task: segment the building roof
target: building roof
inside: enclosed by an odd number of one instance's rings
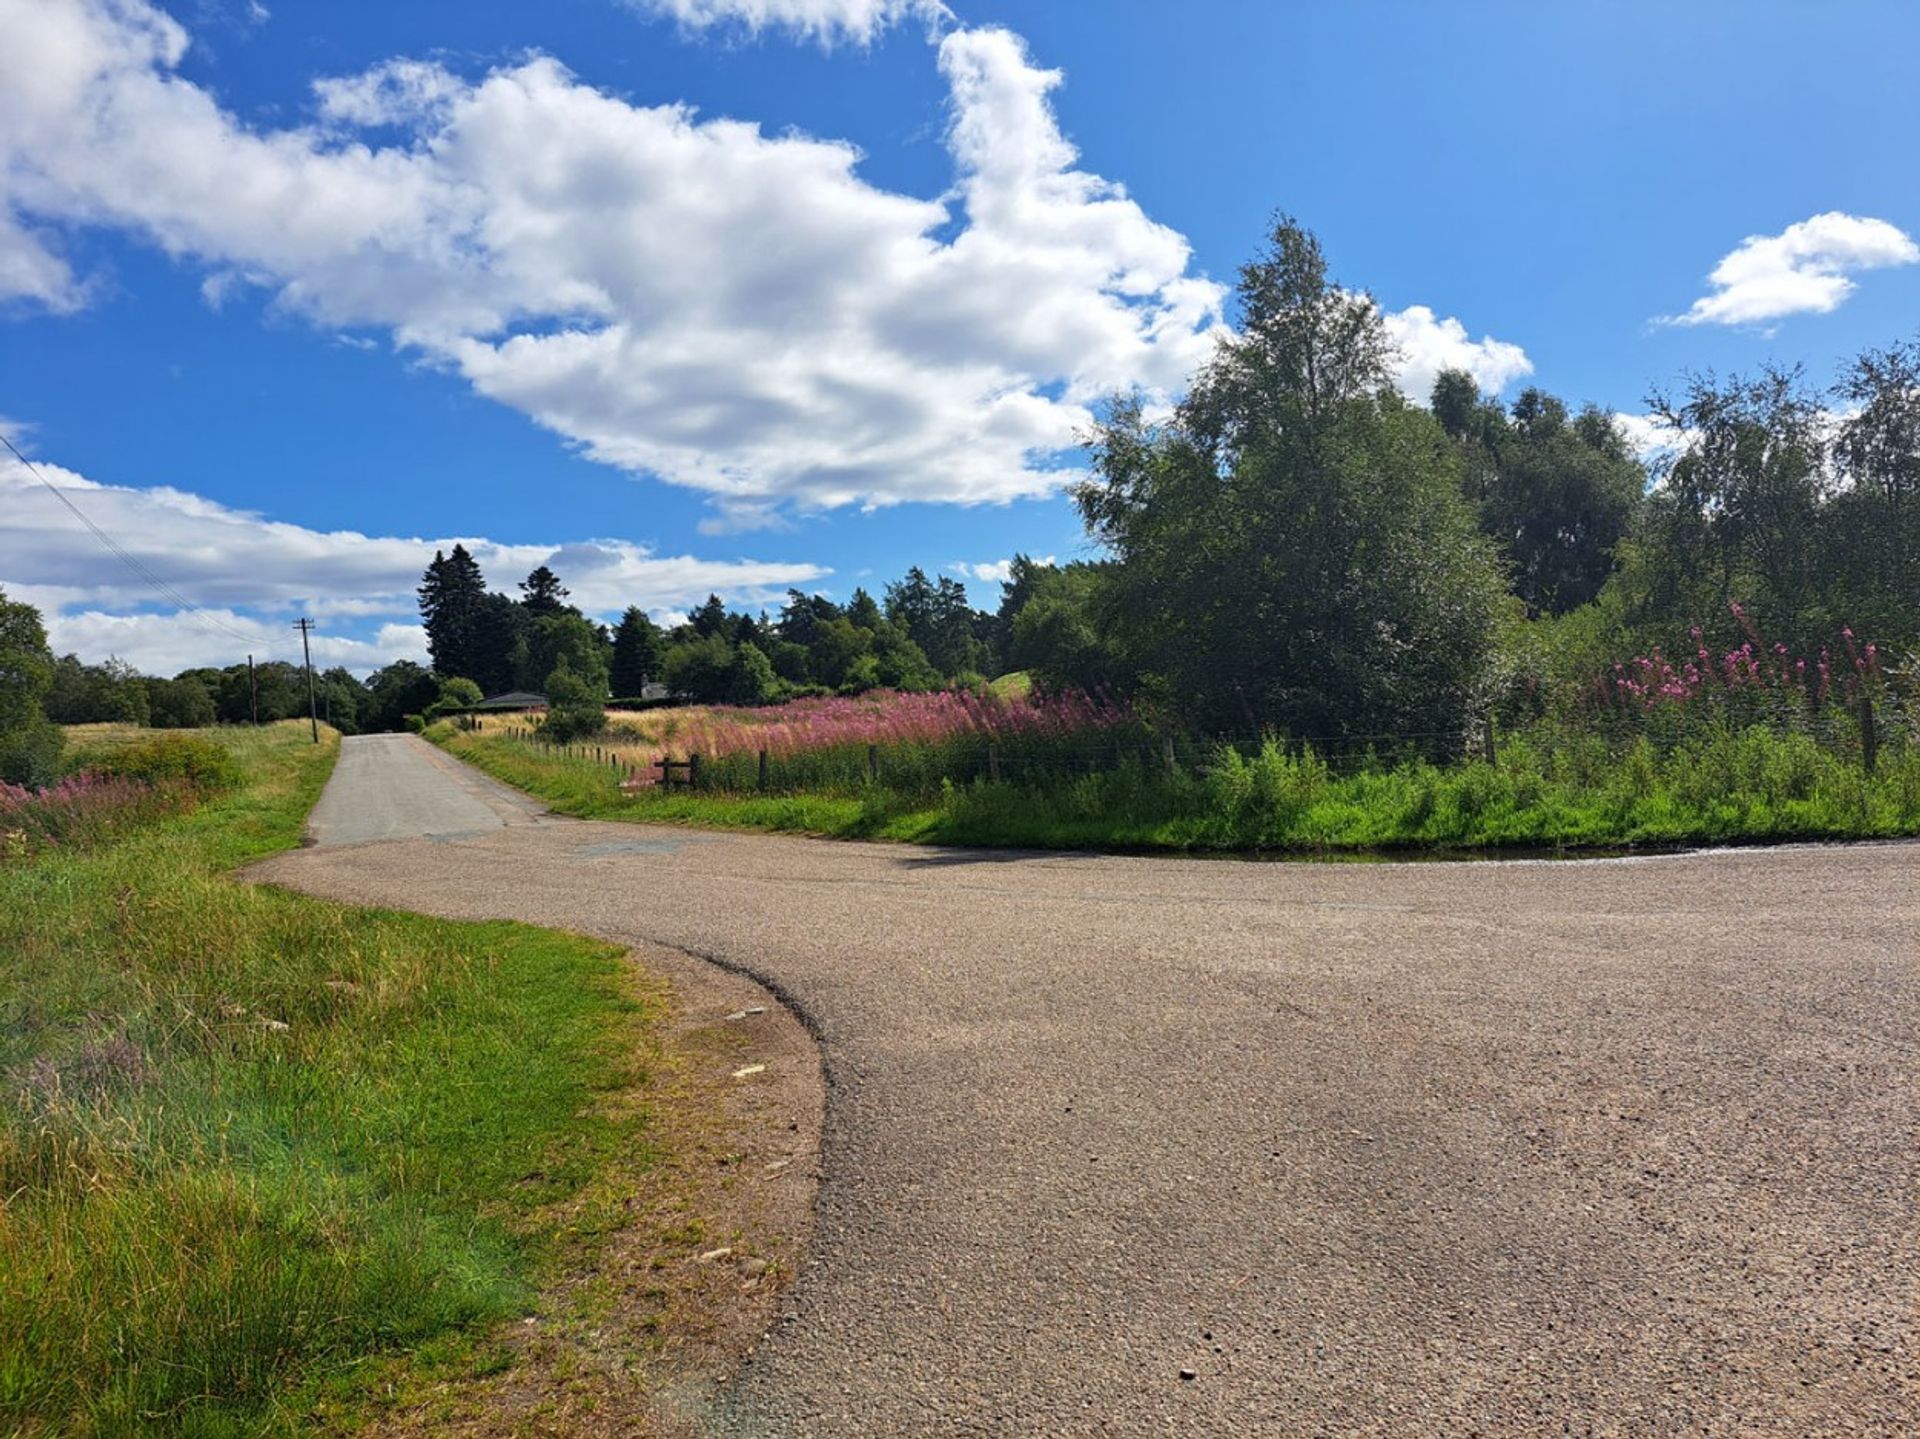
[[[489,710],[527,709],[548,706],[549,702],[546,696],[537,693],[521,691],[512,691],[486,698],[473,708]]]

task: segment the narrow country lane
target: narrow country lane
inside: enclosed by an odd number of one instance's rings
[[[555,819],[409,737],[351,738],[314,822],[317,846],[270,860],[254,876],[329,897],[461,917],[510,917],[683,951],[747,970],[793,1002],[818,1035],[830,1084],[814,1247],[783,1313],[712,1422],[738,1434],[1898,1434],[1919,1432],[1920,846],[1809,847],[1586,863],[1309,865],[915,849]]]

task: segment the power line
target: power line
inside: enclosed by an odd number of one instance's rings
[[[62,489],[51,482],[14,444],[4,431],[0,431],[0,442],[26,470],[42,483],[97,539],[139,577],[182,610],[210,626],[246,643],[257,643],[261,636],[245,634],[217,619],[187,598],[114,540],[110,535],[80,510]]]

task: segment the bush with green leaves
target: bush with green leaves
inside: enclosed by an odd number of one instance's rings
[[[78,767],[96,774],[138,780],[157,785],[182,783],[203,794],[212,794],[232,788],[240,782],[241,770],[227,746],[201,735],[170,733],[155,735],[132,744],[83,754]]]
[[[577,675],[564,655],[547,678],[546,689],[551,708],[541,726],[541,734],[551,741],[565,743],[600,732],[606,725],[604,704],[594,683]]]
[[[55,780],[63,740],[60,730],[47,719],[42,704],[52,684],[55,666],[38,610],[23,602],[9,601],[0,590],[0,781],[37,788]]]

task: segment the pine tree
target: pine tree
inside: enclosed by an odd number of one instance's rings
[[[707,600],[692,612],[691,623],[696,634],[704,638],[716,635],[726,636],[728,616],[723,602],[717,594],[710,594]]]
[[[639,607],[629,607],[623,616],[614,634],[611,673],[611,688],[615,697],[636,697],[641,695],[646,684],[660,677],[664,655],[664,638],[659,629]]]
[[[474,678],[485,661],[480,649],[480,612],[487,593],[482,570],[463,545],[456,544],[449,556],[437,551],[426,571],[418,595],[434,670],[442,676]]]
[[[565,602],[570,592],[562,585],[558,576],[543,564],[535,569],[520,586],[524,596],[522,603],[527,612],[534,617],[561,613],[566,607]]]

